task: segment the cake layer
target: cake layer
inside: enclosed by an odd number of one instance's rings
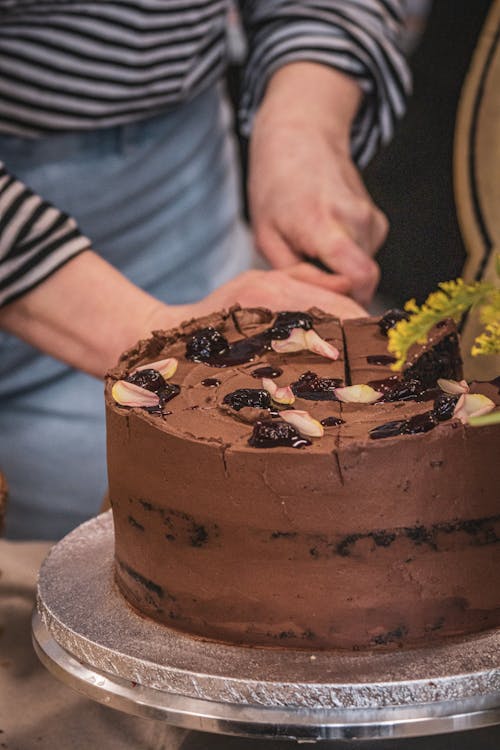
[[[340,349],[340,359],[332,361],[306,350],[284,355],[265,348],[250,361],[222,367],[186,359],[186,346],[193,331],[212,325],[231,342],[262,335],[273,324],[274,314],[258,310],[216,316],[189,325],[173,333],[158,334],[129,353],[107,383],[108,453],[110,492],[115,524],[117,583],[130,603],[142,612],[171,626],[203,637],[237,643],[317,649],[384,647],[479,631],[500,625],[500,594],[497,584],[500,559],[500,511],[493,467],[498,456],[499,427],[468,428],[455,418],[437,424],[428,432],[370,440],[370,430],[386,422],[407,419],[431,410],[434,396],[424,387],[421,400],[354,405],[332,400],[328,389],[313,401],[307,389],[296,389],[295,409],[306,410],[317,419],[343,422],[325,427],[325,435],[304,447],[253,448],[248,442],[253,429],[247,409],[242,417],[223,400],[236,390],[262,387],[254,371],[270,367],[279,386],[297,383],[306,372],[341,384],[395,376],[386,363],[367,362],[367,357],[387,357],[387,342],[374,319],[347,322],[343,332],[337,320],[318,311],[311,312],[316,333]],[[172,380],[181,392],[166,404],[162,414],[118,406],[111,396],[112,383],[139,366],[165,357],[177,357],[180,365]],[[475,388],[500,400],[495,384],[476,384]],[[343,359],[344,339],[349,363]]]

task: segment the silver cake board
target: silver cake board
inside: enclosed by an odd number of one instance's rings
[[[37,607],[33,619],[33,641],[42,663],[62,681],[95,700],[131,714],[161,720],[190,729],[255,738],[295,740],[308,743],[341,740],[370,740],[427,736],[500,724],[500,630],[431,647],[380,652],[321,652],[239,647],[206,641],[174,631],[137,614],[120,595],[113,581],[113,525],[110,511],[82,525],[53,547],[39,573]]]

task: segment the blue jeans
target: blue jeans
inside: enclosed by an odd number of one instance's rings
[[[213,88],[177,109],[138,123],[96,131],[61,134],[33,141],[0,135],[0,155],[9,170],[52,203],[76,218],[82,231],[92,240],[94,249],[136,284],[161,299],[174,304],[196,301],[252,264],[252,251],[248,234],[240,218],[239,182],[228,113],[219,88]],[[12,538],[58,538],[97,512],[106,489],[103,383],[44,355],[13,336],[0,332],[0,469],[6,474],[10,489],[6,534]]]

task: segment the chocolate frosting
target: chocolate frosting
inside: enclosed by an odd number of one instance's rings
[[[308,411],[316,420],[343,419],[305,447],[254,448],[248,443],[255,421],[266,417],[266,410],[245,407],[235,412],[223,399],[234,390],[260,387],[252,372],[266,365],[283,372],[273,380],[279,387],[291,384],[307,371],[348,385],[395,376],[388,364],[372,364],[366,357],[387,355],[387,338],[381,334],[375,317],[345,322],[342,327],[337,319],[318,310],[309,310],[316,332],[339,349],[340,359],[333,361],[307,351],[283,355],[267,349],[250,361],[231,367],[215,367],[185,359],[186,342],[193,331],[212,326],[231,343],[266,332],[276,317],[268,309],[235,309],[186,323],[174,331],[158,331],[124,355],[106,381],[109,484],[115,524],[116,581],[129,602],[144,614],[196,636],[241,644],[301,648],[386,648],[483,630],[500,625],[500,594],[497,583],[500,555],[500,515],[495,475],[500,427],[468,428],[456,419],[444,421],[427,433],[370,440],[369,430],[391,420],[404,420],[432,409],[433,400],[347,405],[338,401],[295,399],[294,408]],[[128,376],[135,367],[167,357],[177,357],[180,363],[172,381],[180,386],[180,393],[168,403],[169,415],[116,405],[110,393],[114,381]],[[493,396],[491,384],[473,384],[476,391]],[[220,382],[209,389],[202,383],[207,377]],[[446,332],[456,334],[448,321]]]

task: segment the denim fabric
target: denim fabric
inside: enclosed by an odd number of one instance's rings
[[[239,182],[228,112],[220,90],[213,88],[178,109],[141,122],[99,131],[55,135],[35,141],[0,135],[0,156],[10,171],[59,208],[74,216],[85,234],[91,238],[95,250],[142,288],[171,304],[195,301],[252,264],[252,251],[248,234],[240,218]],[[103,384],[37,351],[18,339],[0,332],[0,466],[11,488],[6,531],[11,538],[57,538],[98,511],[106,486]]]

